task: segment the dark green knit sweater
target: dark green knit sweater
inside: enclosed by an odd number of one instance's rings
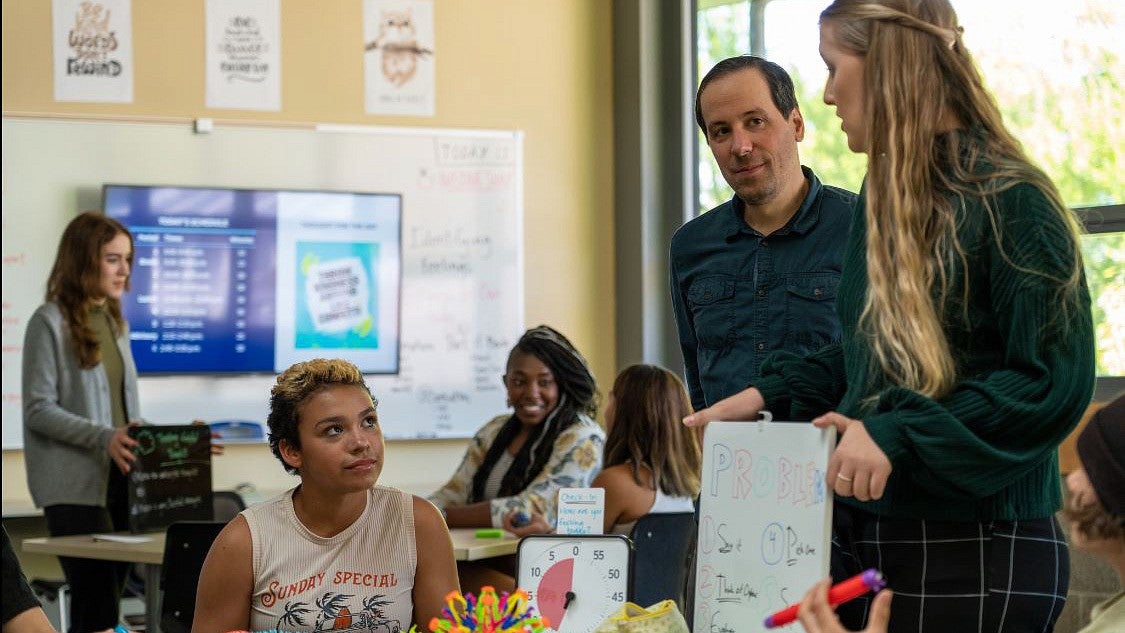
[[[1089,297],[1084,278],[1079,290],[1061,298],[1056,283],[1019,269],[1038,270],[1064,279],[1078,259],[1064,226],[1039,190],[1022,183],[997,196],[994,202],[1000,245],[980,199],[966,199],[958,233],[968,257],[970,296],[964,311],[960,303],[962,272],[954,271],[951,295],[958,302],[947,309],[944,326],[957,365],[959,378],[951,394],[936,400],[888,383],[880,371],[871,368],[870,348],[857,327],[867,288],[864,192],[857,202],[836,303],[844,332],[843,341],[804,358],[780,352],[766,360],[757,386],[776,419],[804,420],[832,410],[863,421],[869,433],[894,465],[883,498],[866,504],[847,497],[841,501],[887,517],[977,521],[1027,519],[1050,516],[1061,504],[1057,447],[1076,424],[1091,397],[1094,383],[1094,341]]]

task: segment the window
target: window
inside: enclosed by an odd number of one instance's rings
[[[1125,205],[1079,209],[1079,216],[1084,220],[1088,233],[1082,236],[1082,247],[1088,285],[1090,290],[1097,348],[1097,371],[1101,384],[1096,398],[1108,400],[1125,389]]]
[[[1053,178],[1065,201],[1077,209],[1089,232],[1082,241],[1088,280],[1093,298],[1098,347],[1097,373],[1102,377],[1098,399],[1106,399],[1125,387],[1125,184],[1119,149],[1125,145],[1125,92],[1121,78],[1125,76],[1125,3],[1115,0],[1076,0],[1061,3],[1054,0],[952,0],[964,29],[964,37],[1004,115],[1006,123],[1038,164]],[[823,104],[822,95],[826,72],[818,53],[818,16],[829,0],[696,0],[697,72],[701,78],[718,60],[752,50],[784,66],[792,76],[808,132],[800,147],[802,162],[812,168],[824,182],[857,191],[865,169],[864,156],[850,153],[833,109]],[[698,135],[698,212],[703,212],[731,197],[702,136]],[[760,33],[753,32],[754,23],[761,23]]]

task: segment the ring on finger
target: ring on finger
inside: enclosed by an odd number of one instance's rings
[[[847,482],[851,482],[852,478],[839,473],[838,472],[837,477],[837,478],[843,481]]]

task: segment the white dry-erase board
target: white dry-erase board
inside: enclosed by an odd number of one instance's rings
[[[828,574],[832,493],[825,486],[824,476],[836,433],[832,429],[823,431],[807,423],[758,421],[754,422],[712,422],[706,428],[697,551],[694,631],[764,631],[763,618],[780,609],[799,601],[810,586]]]
[[[197,135],[190,124],[4,117],[3,122],[3,289],[2,377],[3,449],[22,447],[21,358],[25,322],[42,301],[47,278],[63,228],[80,211],[100,208],[103,183],[332,190],[401,194],[403,203],[403,260],[400,374],[367,377],[379,403],[379,416],[387,438],[469,437],[486,420],[506,409],[501,380],[508,352],[523,331],[522,207],[522,134],[518,132],[344,126],[286,127],[217,125],[211,133]],[[158,424],[181,424],[196,419],[264,422],[273,375],[189,375],[141,377],[140,389],[142,416]]]

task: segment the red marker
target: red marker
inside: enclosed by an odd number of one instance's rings
[[[829,588],[828,597],[829,604],[834,607],[849,601],[870,592],[877,592],[886,586],[886,581],[879,571],[872,568]],[[767,617],[764,622],[765,628],[772,628],[786,625],[796,620],[800,603],[796,603]]]

